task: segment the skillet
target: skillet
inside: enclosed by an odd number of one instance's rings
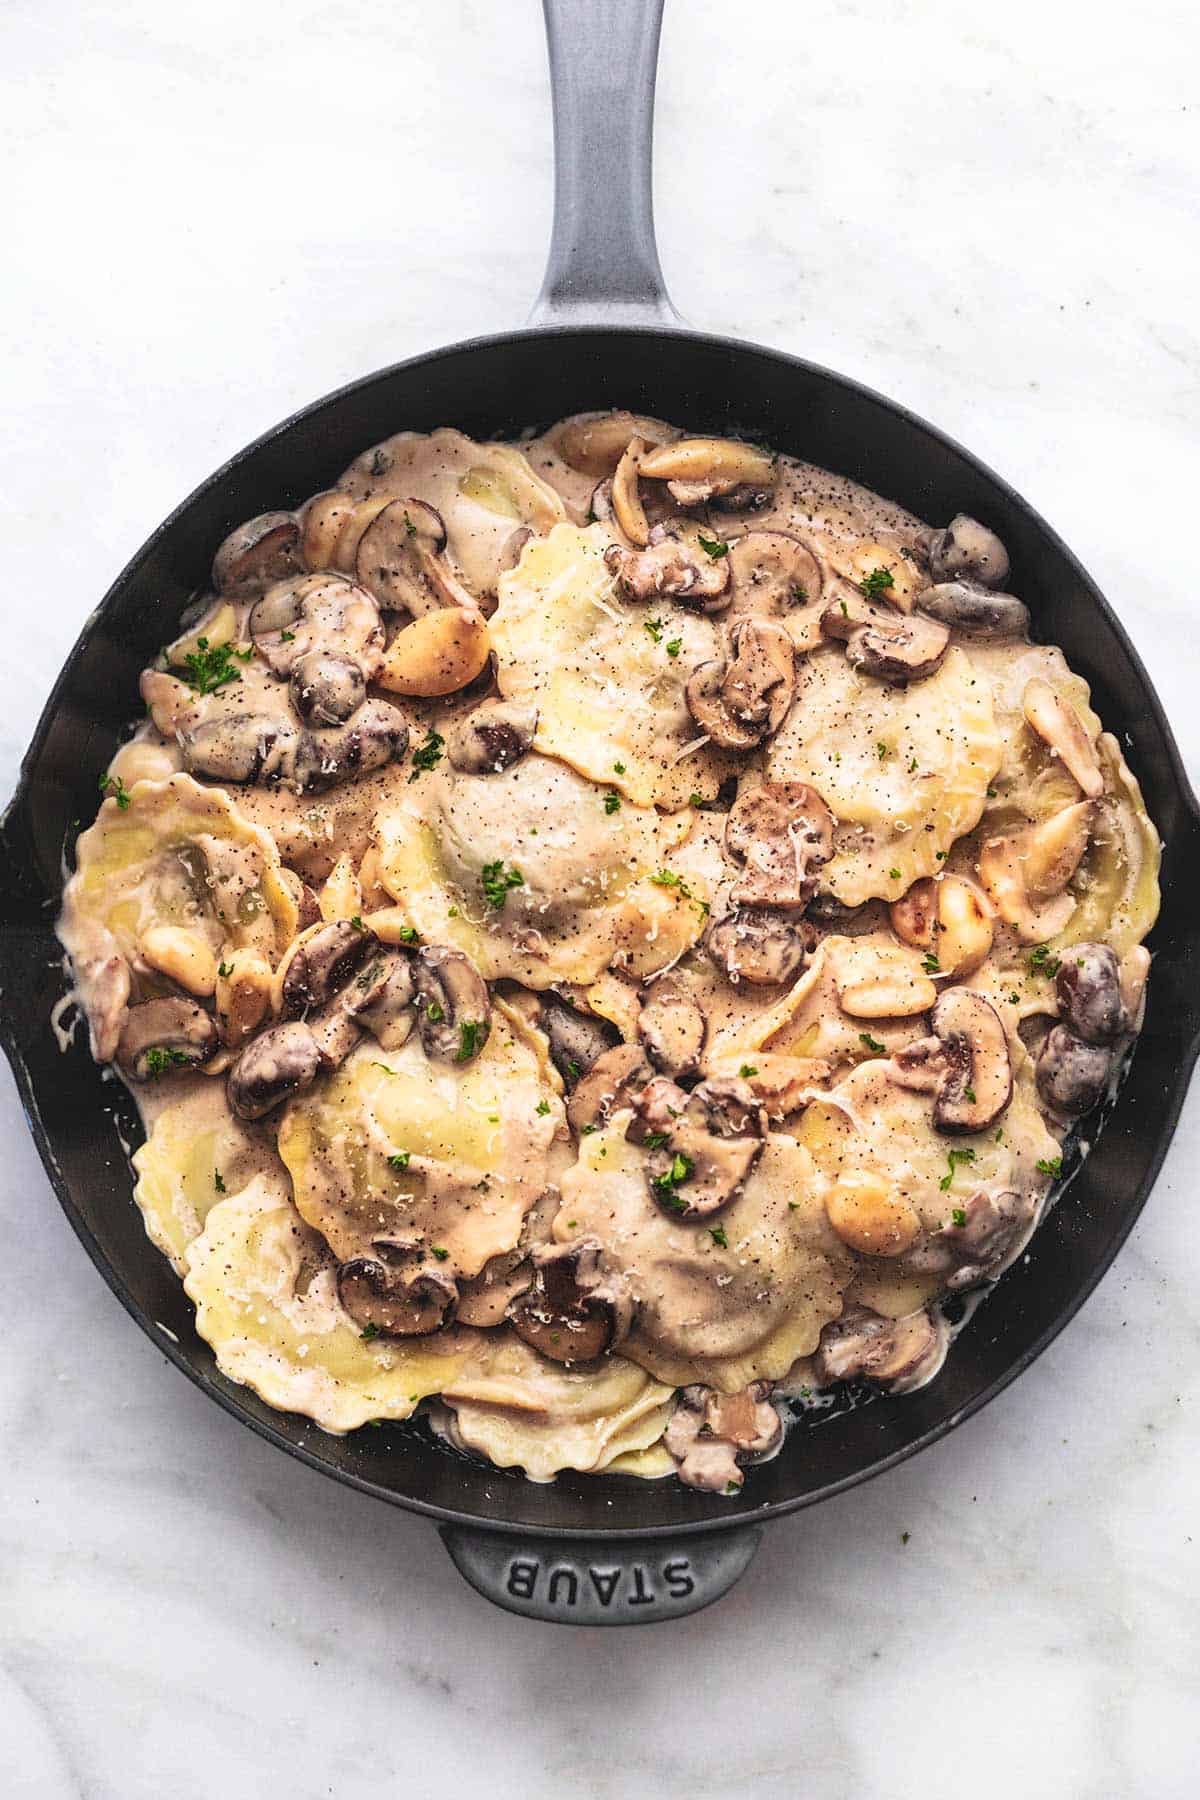
[[[554,100],[557,201],[547,275],[529,328],[436,350],[363,379],[277,425],[213,475],[148,539],[88,621],[49,698],[0,831],[0,1031],[42,1160],[68,1218],[103,1277],[156,1345],[224,1409],[273,1443],[335,1479],[435,1520],[461,1573],[488,1598],[523,1616],[579,1623],[632,1623],[677,1617],[717,1599],[747,1566],[767,1520],[840,1493],[933,1442],[986,1403],[1034,1360],[1089,1296],[1131,1230],[1166,1152],[1200,1042],[1200,996],[1191,977],[1200,919],[1185,901],[1200,876],[1200,815],[1156,694],[1115,615],[1063,542],[1008,485],[930,425],[861,386],[790,356],[683,329],[665,291],[655,246],[649,184],[653,95],[662,0],[545,0]],[[332,1437],[299,1416],[278,1413],[219,1373],[176,1276],[144,1235],[123,1146],[140,1132],[131,1101],[92,1062],[82,1041],[60,1054],[49,1018],[66,987],[53,928],[74,821],[94,813],[97,783],[137,706],[137,680],[206,576],[213,549],[235,523],[327,487],[358,451],[398,429],[454,424],[477,438],[512,434],[578,410],[608,406],[655,414],[716,434],[737,432],[851,476],[935,523],[965,510],[999,531],[1039,635],[1062,645],[1109,728],[1118,732],[1165,841],[1163,911],[1150,943],[1156,955],[1140,1045],[1094,1149],[1034,1239],[1018,1273],[1001,1283],[963,1332],[940,1375],[917,1394],[839,1410],[816,1425],[797,1424],[776,1460],[751,1469],[737,1498],[705,1495],[676,1484],[564,1475],[547,1487],[456,1455],[415,1423]]]

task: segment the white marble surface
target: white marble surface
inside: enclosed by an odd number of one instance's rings
[[[339,1489],[267,1447],[209,1405],[152,1350],[101,1285],[52,1201],[6,1074],[0,1078],[0,1194],[9,1293],[0,1314],[0,1792],[27,1800],[154,1800],[487,1791],[498,1796],[882,1797],[1021,1794],[1024,1800],[1194,1795],[1200,1742],[1196,1427],[1200,1238],[1193,1206],[1200,1114],[1190,1106],[1143,1224],[1085,1313],[1015,1388],[935,1450],[864,1490],[772,1530],[751,1573],[719,1611],[657,1632],[573,1632],[508,1620],[462,1586],[426,1525]],[[5,521],[0,784],[7,790],[56,668],[89,608],[153,525],[213,465],[309,396],[432,342],[520,321],[539,281],[551,199],[547,86],[535,0],[211,1],[202,8],[134,0],[9,0],[0,17],[5,184],[0,505]],[[1074,1],[762,1],[668,0],[660,90],[658,199],[663,260],[679,307],[695,322],[798,350],[889,391],[973,445],[1056,521],[1122,611],[1200,775],[1194,534],[1197,390],[1195,13],[1183,0],[1146,0],[1133,14]]]

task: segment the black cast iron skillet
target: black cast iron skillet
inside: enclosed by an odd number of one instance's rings
[[[1190,971],[1200,932],[1193,901],[1200,874],[1200,817],[1159,702],[1115,615],[1064,544],[1011,488],[935,429],[859,385],[791,357],[681,329],[665,294],[654,243],[650,204],[650,131],[661,0],[545,0],[555,93],[556,215],[549,266],[533,329],[459,344],[394,366],[319,402],[262,437],[204,483],[146,543],[90,618],[43,712],[16,795],[0,828],[0,981],[3,1039],[44,1165],[70,1221],[107,1282],[158,1347],[229,1412],[280,1447],[339,1480],[436,1520],[460,1571],[490,1599],[528,1617],[620,1624],[678,1616],[716,1599],[748,1564],[765,1520],[829,1497],[911,1455],[986,1403],[1040,1354],[1096,1285],[1136,1220],[1169,1143],[1200,1040],[1200,997]],[[52,926],[61,890],[60,850],[76,819],[93,817],[97,782],[137,705],[137,680],[206,576],[215,544],[240,520],[327,488],[358,451],[402,427],[424,430],[449,422],[482,439],[585,409],[613,406],[662,415],[698,429],[741,432],[850,475],[937,523],[962,509],[989,522],[1010,548],[1014,588],[1030,606],[1038,635],[1061,644],[1109,728],[1120,733],[1165,841],[1164,894],[1145,1028],[1127,1080],[1091,1155],[1032,1243],[1028,1259],[971,1320],[936,1380],[912,1397],[879,1400],[792,1432],[777,1459],[751,1471],[738,1498],[705,1496],[674,1483],[566,1475],[544,1487],[446,1451],[417,1423],[332,1438],[301,1417],[279,1414],[220,1375],[177,1279],[145,1237],[120,1136],[136,1129],[132,1107],[79,1046],[60,1054],[48,1018],[65,985]]]

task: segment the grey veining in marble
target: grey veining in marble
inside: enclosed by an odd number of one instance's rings
[[[1026,1377],[950,1439],[865,1490],[772,1529],[752,1570],[719,1610],[650,1633],[569,1631],[501,1616],[463,1586],[427,1525],[335,1487],[235,1426],[158,1357],[100,1283],[52,1201],[6,1074],[0,1076],[0,1202],[6,1275],[0,1327],[0,1793],[26,1800],[190,1800],[449,1793],[848,1800],[971,1794],[1028,1800],[1176,1800],[1196,1792],[1200,1751],[1197,1475],[1200,1114],[1190,1105],[1143,1224],[1084,1313]],[[539,9],[533,1],[208,0],[204,8],[139,0],[10,0],[0,16],[4,193],[0,783],[7,790],[56,669],[90,607],[151,528],[213,465],[310,396],[434,342],[520,321],[539,285],[550,214],[549,112]],[[656,178],[661,256],[677,305],[693,322],[798,350],[893,394],[976,448],[1057,524],[1120,609],[1200,774],[1200,635],[1196,623],[1197,22],[1184,0],[1105,10],[1076,0],[875,0],[667,0]]]

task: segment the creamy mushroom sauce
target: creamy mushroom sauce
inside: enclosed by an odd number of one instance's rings
[[[661,421],[617,413],[576,416],[519,445],[477,444],[454,430],[399,434],[360,456],[333,490],[238,528],[217,551],[212,582],[141,683],[149,719],[112,759],[97,820],[81,837],[59,927],[97,1060],[114,1061],[138,1098],[148,1137],[133,1159],[146,1231],[179,1273],[224,1374],[334,1433],[409,1416],[427,1400],[434,1427],[456,1445],[544,1481],[563,1469],[622,1471],[730,1492],[780,1442],[785,1402],[857,1383],[901,1393],[931,1379],[947,1350],[947,1300],[988,1287],[1024,1248],[1075,1145],[1073,1126],[1109,1092],[1140,1023],[1160,848],[1134,779],[1077,677],[1010,591],[1006,550],[985,524],[963,517],[935,529],[843,478],[745,443],[689,436]]]

